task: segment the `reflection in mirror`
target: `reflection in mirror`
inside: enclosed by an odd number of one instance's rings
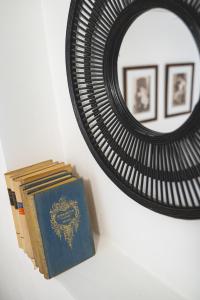
[[[199,85],[200,77],[200,61],[197,46],[193,37],[190,31],[183,21],[176,14],[164,9],[152,9],[139,17],[129,28],[122,42],[118,59],[118,76],[120,89],[127,107],[134,117],[146,127],[159,132],[170,132],[175,130],[181,126],[188,118],[199,99],[200,91]]]

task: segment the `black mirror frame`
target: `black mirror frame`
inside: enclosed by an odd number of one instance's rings
[[[73,106],[80,129],[91,152],[101,167],[114,183],[129,196],[142,205],[156,212],[176,218],[187,219],[200,219],[200,101],[196,106],[190,118],[179,128],[171,133],[163,134],[149,130],[135,120],[124,104],[119,88],[117,72],[117,60],[121,43],[126,32],[133,21],[143,13],[153,8],[165,8],[177,14],[187,25],[194,37],[200,53],[200,0],[72,0],[69,14],[66,38],[66,63],[69,87]]]

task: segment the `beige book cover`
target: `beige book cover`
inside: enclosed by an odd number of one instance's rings
[[[16,218],[18,219],[20,238],[22,246],[22,248],[27,254],[27,247],[29,250],[30,240],[29,235],[27,231],[26,220],[25,221],[24,210],[23,206],[19,195],[18,190],[16,183],[17,180],[23,178],[28,178],[33,176],[34,174],[43,172],[43,170],[49,170],[49,169],[59,165],[59,163],[57,162],[50,162],[46,164],[41,163],[36,166],[35,165],[28,169],[11,176],[10,178],[10,182],[11,190],[14,192],[13,195],[15,199],[16,207]]]
[[[25,247],[25,243],[24,236],[26,233],[26,229],[24,233],[23,230],[24,232],[23,226],[24,228],[23,208],[19,205],[22,205],[17,200],[15,188],[14,184],[14,180],[20,176],[27,176],[30,174],[32,174],[37,171],[40,171],[51,166],[57,165],[57,161],[56,163],[50,161],[46,162],[42,162],[38,164],[31,166],[32,167],[23,168],[23,170],[18,172],[15,171],[15,172],[7,177],[7,183],[10,190],[11,190],[14,203],[15,211],[14,217],[16,218],[16,222],[14,222],[18,225],[17,232],[20,234],[16,235],[20,238],[20,241],[19,246],[25,251],[26,251]]]
[[[42,162],[25,167],[5,173],[5,178],[7,186],[9,196],[13,218],[14,223],[15,227],[16,235],[19,247],[23,249],[23,242],[21,238],[20,237],[20,225],[19,223],[18,210],[15,195],[13,191],[12,190],[12,178],[21,174],[25,174],[28,172],[32,171],[41,167],[48,166],[46,165],[52,164],[53,161],[52,160],[48,160],[43,162]]]
[[[22,196],[20,190],[20,186],[23,184],[29,183],[40,178],[44,178],[45,177],[56,173],[62,170],[67,170],[68,172],[72,172],[72,168],[70,165],[66,165],[63,163],[57,163],[57,164],[46,168],[39,171],[34,172],[27,175],[21,176],[13,179],[13,188],[15,192],[17,201],[19,208],[20,206],[22,207],[18,210],[18,214],[20,221],[20,234],[22,241],[23,239],[24,247],[25,251],[30,258],[32,259],[32,248],[26,222],[25,213],[23,206]]]
[[[21,172],[23,173],[30,170],[31,168],[32,170],[41,166],[49,165],[49,164],[53,163],[53,160],[47,160],[45,161],[44,161],[34,164],[21,168],[15,170],[9,171],[4,174],[5,176],[5,177],[21,173]]]

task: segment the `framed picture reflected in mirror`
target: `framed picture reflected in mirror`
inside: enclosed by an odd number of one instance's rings
[[[166,65],[166,89],[165,112],[165,116],[166,118],[185,114],[189,114],[192,110],[193,89],[194,79],[194,63],[183,63],[181,64],[170,64]]]
[[[139,122],[143,123],[155,120],[157,119],[157,102],[158,80],[158,68],[155,64],[151,66],[141,66],[127,67],[123,68],[124,88],[124,99],[129,110],[136,118]]]

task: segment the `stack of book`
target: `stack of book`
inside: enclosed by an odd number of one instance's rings
[[[94,255],[95,252],[93,238],[90,224],[86,198],[83,184],[83,180],[72,175],[72,167],[63,163],[53,162],[51,159],[40,163],[6,173],[5,176],[16,232],[19,247],[23,250],[32,261],[35,267],[39,268],[39,270],[47,279],[55,276],[78,264]]]

